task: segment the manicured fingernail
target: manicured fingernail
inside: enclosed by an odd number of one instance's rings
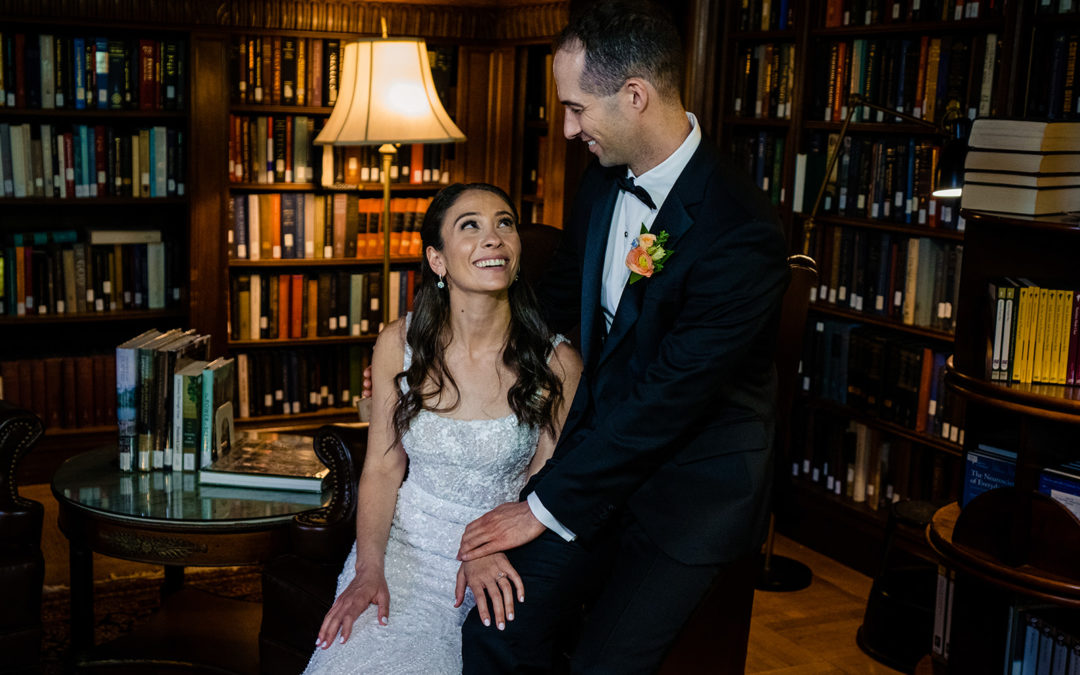
[[[501,631],[505,629],[505,625],[503,622],[499,622],[497,628]]]
[[[340,639],[340,644],[344,644],[345,642],[345,638],[343,635]]]
[[[524,602],[525,599],[523,594],[521,595],[519,595],[518,598],[519,602]]]
[[[484,619],[483,622],[485,626],[490,626],[490,620],[488,619]]]
[[[514,615],[513,613],[509,613],[507,617],[508,620],[510,621],[514,620]]]

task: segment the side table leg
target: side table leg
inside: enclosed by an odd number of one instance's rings
[[[91,550],[72,541],[69,546],[69,564],[70,568],[71,640],[72,650],[76,658],[88,652],[94,646],[93,580],[93,560]]]
[[[184,579],[184,566],[164,565],[164,582],[162,588],[162,598],[165,598],[179,590],[183,587]]]

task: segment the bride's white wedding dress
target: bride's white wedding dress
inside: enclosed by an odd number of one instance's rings
[[[461,626],[475,602],[470,590],[461,608],[453,607],[456,576],[459,566],[456,556],[465,526],[499,504],[517,499],[539,439],[537,428],[519,424],[514,414],[497,419],[456,420],[423,410],[413,420],[401,443],[409,458],[408,477],[400,487],[385,556],[385,572],[390,595],[388,626],[379,626],[373,605],[357,619],[350,639],[343,645],[338,639],[326,650],[316,648],[305,673],[446,674],[461,673]],[[355,576],[355,542],[338,579],[337,594],[341,593]],[[404,368],[410,365],[412,351],[405,345]]]

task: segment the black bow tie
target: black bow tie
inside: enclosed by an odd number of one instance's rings
[[[640,201],[651,209],[655,210],[656,206],[648,192],[642,187],[634,183],[633,179],[625,175],[620,175],[616,180],[619,189],[627,192],[637,197]]]

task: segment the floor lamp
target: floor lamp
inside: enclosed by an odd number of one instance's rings
[[[962,193],[963,169],[967,148],[966,141],[970,122],[962,115],[958,101],[950,101],[941,121],[937,123],[922,119],[869,102],[862,95],[852,93],[849,98],[848,108],[839,132],[837,141],[827,158],[825,172],[811,211],[804,223],[803,255],[809,255],[812,232],[828,183],[842,150],[842,145],[854,113],[860,108],[867,108],[881,112],[887,117],[896,117],[925,127],[946,137],[933,178],[932,196],[941,199],[958,199]],[[802,562],[772,553],[775,537],[775,512],[770,517],[767,539],[762,557],[762,566],[756,585],[757,590],[782,592],[802,590],[810,585],[812,578],[811,570]]]
[[[382,256],[381,313],[384,326],[395,317],[389,317],[390,231],[390,169],[398,143],[420,144],[460,142],[466,138],[444,109],[433,82],[425,39],[419,38],[387,38],[386,19],[382,19],[382,37],[356,39],[345,44],[342,54],[338,97],[330,116],[314,142],[319,145],[342,146],[378,146],[382,158],[380,178],[383,189],[383,212],[381,223],[383,237]]]

